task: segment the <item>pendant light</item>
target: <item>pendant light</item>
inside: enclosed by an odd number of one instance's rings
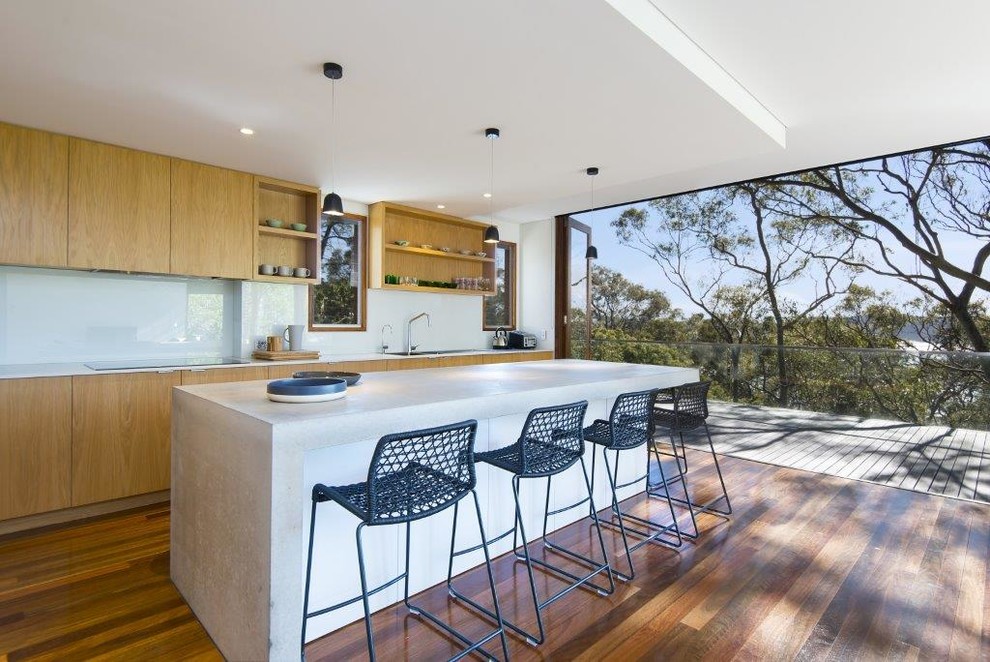
[[[591,211],[595,212],[594,189],[594,177],[598,175],[599,171],[598,167],[588,167],[585,173],[589,176],[591,183]],[[587,248],[585,257],[587,260],[598,259],[598,255],[597,248],[593,245],[589,244]]]
[[[484,243],[496,244],[500,241],[498,229],[493,222],[494,179],[494,143],[500,136],[500,132],[498,128],[487,128],[484,135],[489,139],[491,144],[490,161],[490,185],[488,193],[489,207],[489,219],[490,225],[486,228],[484,236]]]
[[[332,88],[331,97],[331,192],[326,195],[323,202],[322,213],[331,216],[344,216],[341,197],[335,191],[335,174],[334,170],[335,150],[335,82],[342,78],[342,66],[335,63],[324,63],[323,68],[325,76],[330,79]]]

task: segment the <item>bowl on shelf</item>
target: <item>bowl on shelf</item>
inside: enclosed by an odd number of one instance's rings
[[[428,250],[433,249],[433,246],[430,244],[420,244],[420,248]]]
[[[462,249],[458,251],[461,255],[469,256],[472,255],[472,250]]]
[[[268,219],[264,222],[270,227],[275,228],[281,228],[283,225],[283,221],[278,219]]]
[[[290,226],[292,230],[302,232],[307,230],[307,225],[304,223],[292,223]]]
[[[448,247],[442,247],[439,249],[441,252],[448,253],[452,250]]]
[[[475,256],[483,258],[487,256],[487,253],[482,251],[477,251],[479,252],[475,252]]]
[[[404,247],[409,245],[409,241],[407,240],[398,240],[394,241],[395,245],[399,246]]]

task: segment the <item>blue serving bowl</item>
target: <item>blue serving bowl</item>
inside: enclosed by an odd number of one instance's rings
[[[267,386],[267,394],[269,399],[278,402],[296,403],[319,402],[337,399],[345,396],[347,385],[345,379],[333,378],[293,378],[271,381]]]
[[[293,374],[293,379],[316,378],[327,378],[344,379],[349,387],[358,383],[362,377],[361,373],[334,371],[300,371]]]

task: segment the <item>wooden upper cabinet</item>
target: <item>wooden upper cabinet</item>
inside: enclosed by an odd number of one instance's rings
[[[72,505],[76,506],[168,489],[170,485],[171,390],[180,384],[179,372],[80,376],[72,378]]]
[[[253,175],[172,158],[171,221],[171,273],[239,279],[250,279],[254,272],[254,180]]]
[[[71,377],[0,380],[0,520],[70,507],[71,464]]]
[[[0,123],[0,262],[36,266],[66,266],[68,142],[67,137]]]
[[[69,148],[69,231],[68,262],[71,267],[162,273],[168,273],[170,232],[169,213],[170,174],[168,157],[70,137]]]

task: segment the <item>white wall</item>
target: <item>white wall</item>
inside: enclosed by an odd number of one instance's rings
[[[124,358],[151,358],[232,353],[236,332],[236,284],[230,281],[11,267],[0,267],[0,364],[67,362]]]
[[[212,355],[250,355],[257,339],[283,330],[287,324],[307,324],[308,289],[304,286],[191,278],[0,266],[0,364],[15,364]],[[465,349],[490,347],[492,333],[482,331],[482,297],[368,289],[367,332],[307,332],[304,346],[328,354],[355,354],[381,351],[381,327],[391,324],[390,351],[404,351],[406,320],[422,311],[431,314],[432,328],[418,321],[414,330],[421,349]],[[523,225],[499,222],[501,238],[519,244],[519,327],[537,335],[541,348],[553,347],[553,221],[542,221]],[[345,202],[346,210],[366,214],[366,206]]]
[[[519,225],[520,254],[519,259],[519,327],[536,335],[538,339],[538,348],[550,350],[554,349],[554,255],[554,219],[549,219]]]

